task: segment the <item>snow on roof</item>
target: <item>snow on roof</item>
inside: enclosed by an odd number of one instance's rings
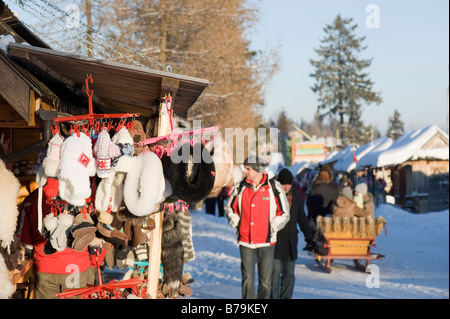
[[[300,161],[302,162],[296,162],[291,166],[288,168],[294,177],[300,173],[301,173],[302,170],[308,167],[310,163],[305,161]]]
[[[356,157],[357,161],[359,161],[372,151],[376,149],[385,149],[392,144],[392,139],[385,137],[381,137],[377,139],[366,144],[359,148],[355,149],[353,154],[353,150],[350,152],[346,152],[344,156],[338,159],[338,161],[334,164],[333,169],[336,171],[343,171],[350,172],[356,168],[356,163],[358,163],[354,161],[354,156]]]
[[[388,148],[384,150],[379,150],[368,155],[358,163],[358,169],[367,166],[379,167],[394,166],[403,163],[408,160],[429,159],[449,160],[449,147],[431,149],[427,150],[422,148],[437,134],[441,135],[448,145],[448,135],[435,125],[430,125],[421,130],[416,130],[404,134],[400,137]]]

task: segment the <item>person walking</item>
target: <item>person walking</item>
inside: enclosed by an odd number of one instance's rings
[[[269,299],[271,295],[272,273],[273,269],[274,251],[278,231],[284,228],[289,220],[289,207],[285,193],[280,184],[274,177],[270,178],[264,169],[269,165],[266,161],[257,156],[250,156],[243,162],[245,179],[233,189],[225,208],[225,212],[230,225],[237,230],[237,238],[239,245],[241,260],[242,288],[242,299]],[[258,270],[258,284],[257,293],[255,293],[255,265]]]
[[[312,245],[313,241],[313,235],[308,223],[304,208],[304,202],[300,191],[292,185],[293,181],[293,177],[290,171],[286,168],[280,171],[277,178],[286,194],[290,209],[290,219],[286,226],[278,232],[274,255],[274,266],[272,280],[272,299],[291,299],[293,294],[295,279],[294,270],[295,272],[295,262],[298,257],[297,247],[298,245],[298,233],[297,226],[298,224],[307,244],[306,249]]]

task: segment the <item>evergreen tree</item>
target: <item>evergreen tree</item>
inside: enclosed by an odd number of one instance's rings
[[[372,128],[363,124],[361,118],[363,104],[382,103],[380,93],[372,91],[373,82],[368,78],[368,74],[365,70],[371,65],[372,59],[359,59],[358,54],[367,48],[363,44],[365,37],[357,37],[354,32],[358,25],[352,25],[353,19],[343,19],[339,14],[331,25],[327,25],[324,29],[326,36],[321,40],[322,44],[319,49],[315,49],[316,53],[320,56],[319,60],[309,60],[315,70],[311,76],[315,78],[316,82],[312,89],[314,93],[318,94],[318,110],[323,117],[340,115],[341,137],[345,146],[359,141],[366,142]]]
[[[400,120],[400,116],[399,112],[395,109],[392,117],[389,117],[389,121],[386,136],[392,138],[394,141],[404,133],[404,123]]]

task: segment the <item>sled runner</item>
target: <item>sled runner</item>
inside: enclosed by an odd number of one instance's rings
[[[354,260],[356,269],[365,270],[372,260],[381,259],[385,257],[384,255],[372,252],[372,247],[376,245],[375,240],[387,223],[383,217],[374,218],[370,217],[367,218],[363,217],[327,217],[317,216],[317,233],[319,239],[316,243],[316,250],[314,256],[319,267],[329,273],[332,271],[331,262],[337,259],[350,259]],[[362,259],[367,263],[364,267],[361,263]]]

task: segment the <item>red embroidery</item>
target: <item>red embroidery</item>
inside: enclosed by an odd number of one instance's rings
[[[78,160],[79,164],[80,163],[86,168],[88,167],[89,163],[91,160],[88,156],[83,153],[82,152]]]
[[[98,169],[101,170],[109,170],[111,166],[111,162],[110,158],[106,159],[102,159],[98,158],[97,163]]]

